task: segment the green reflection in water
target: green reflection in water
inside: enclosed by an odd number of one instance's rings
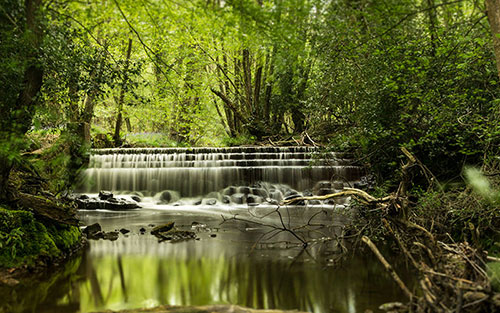
[[[78,280],[83,277],[77,273],[81,265],[82,257],[78,256],[73,258],[63,266],[50,273],[39,275],[26,279],[22,280],[20,284],[14,287],[0,285],[0,313],[49,312],[78,312],[80,307],[80,297]]]
[[[397,300],[402,298],[391,279],[374,260],[355,258],[346,263],[342,268],[323,267],[317,264],[232,257],[183,259],[133,256],[114,257],[110,256],[88,258],[85,266],[87,279],[80,287],[81,312],[87,312],[106,309],[120,309],[153,306],[159,304],[182,305],[197,305],[227,303],[237,304],[257,308],[299,309],[314,312],[362,312],[366,309],[372,309],[384,302]]]

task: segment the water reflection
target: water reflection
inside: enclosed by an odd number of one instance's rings
[[[229,303],[258,308],[296,309],[312,312],[363,312],[367,309],[373,309],[382,303],[404,298],[391,279],[371,254],[349,257],[334,267],[331,261],[340,256],[334,246],[317,244],[305,251],[298,247],[286,249],[279,245],[259,245],[250,253],[255,241],[264,230],[257,227],[249,231],[242,231],[240,223],[228,224],[217,230],[213,230],[220,222],[220,218],[187,214],[177,215],[173,213],[146,211],[142,214],[105,214],[94,212],[82,217],[88,222],[99,219],[105,230],[112,230],[125,226],[133,231],[116,241],[93,241],[83,255],[74,259],[58,272],[26,282],[15,288],[0,288],[0,297],[7,300],[0,304],[0,312],[90,312],[110,309],[114,310],[153,306],[161,304],[180,305],[199,305]],[[145,226],[144,222],[153,220],[157,223],[174,219],[180,227],[189,227],[193,218],[208,225],[213,231],[198,233],[199,241],[191,241],[174,244],[160,243],[150,234],[140,235],[139,228]],[[279,241],[290,241],[289,235],[283,233],[273,239]]]

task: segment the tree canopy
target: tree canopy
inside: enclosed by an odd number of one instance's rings
[[[92,140],[93,147],[130,144],[167,145],[221,145],[281,141],[304,132],[335,150],[349,149],[371,155],[371,162],[383,173],[391,172],[400,146],[411,150],[440,174],[447,176],[457,172],[464,163],[476,163],[498,152],[499,134],[498,73],[495,66],[494,27],[488,23],[485,2],[473,0],[444,1],[438,0],[414,1],[235,0],[147,1],[79,1],[7,0],[2,8],[1,37],[2,113],[2,163],[7,170],[26,148],[25,133],[57,134],[68,133]],[[72,143],[81,148],[82,141]]]

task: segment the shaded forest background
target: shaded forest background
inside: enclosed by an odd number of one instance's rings
[[[0,190],[4,190],[10,167],[23,161],[22,154],[31,151],[46,155],[42,162],[53,163],[47,171],[55,172],[68,169],[58,187],[63,188],[76,177],[74,171],[86,162],[82,149],[89,141],[94,147],[228,145],[291,142],[293,135],[305,134],[332,150],[350,150],[361,153],[381,179],[391,178],[396,168],[400,147],[408,148],[439,177],[454,178],[465,164],[478,164],[497,155],[500,139],[498,73],[496,69],[492,31],[485,2],[473,0],[442,1],[438,0],[406,1],[245,0],[137,1],[80,1],[4,0],[1,10],[0,29],[1,121]],[[489,9],[491,22],[498,9]],[[51,149],[44,149],[47,141],[51,142]]]

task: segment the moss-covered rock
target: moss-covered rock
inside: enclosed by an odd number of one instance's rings
[[[4,207],[0,209],[0,268],[13,267],[19,266],[23,264],[33,265],[37,259],[43,258],[44,260],[56,258],[71,250],[80,240],[81,235],[78,227],[58,223],[51,221],[44,221],[43,223],[35,218],[32,212],[21,210],[11,210]]]

